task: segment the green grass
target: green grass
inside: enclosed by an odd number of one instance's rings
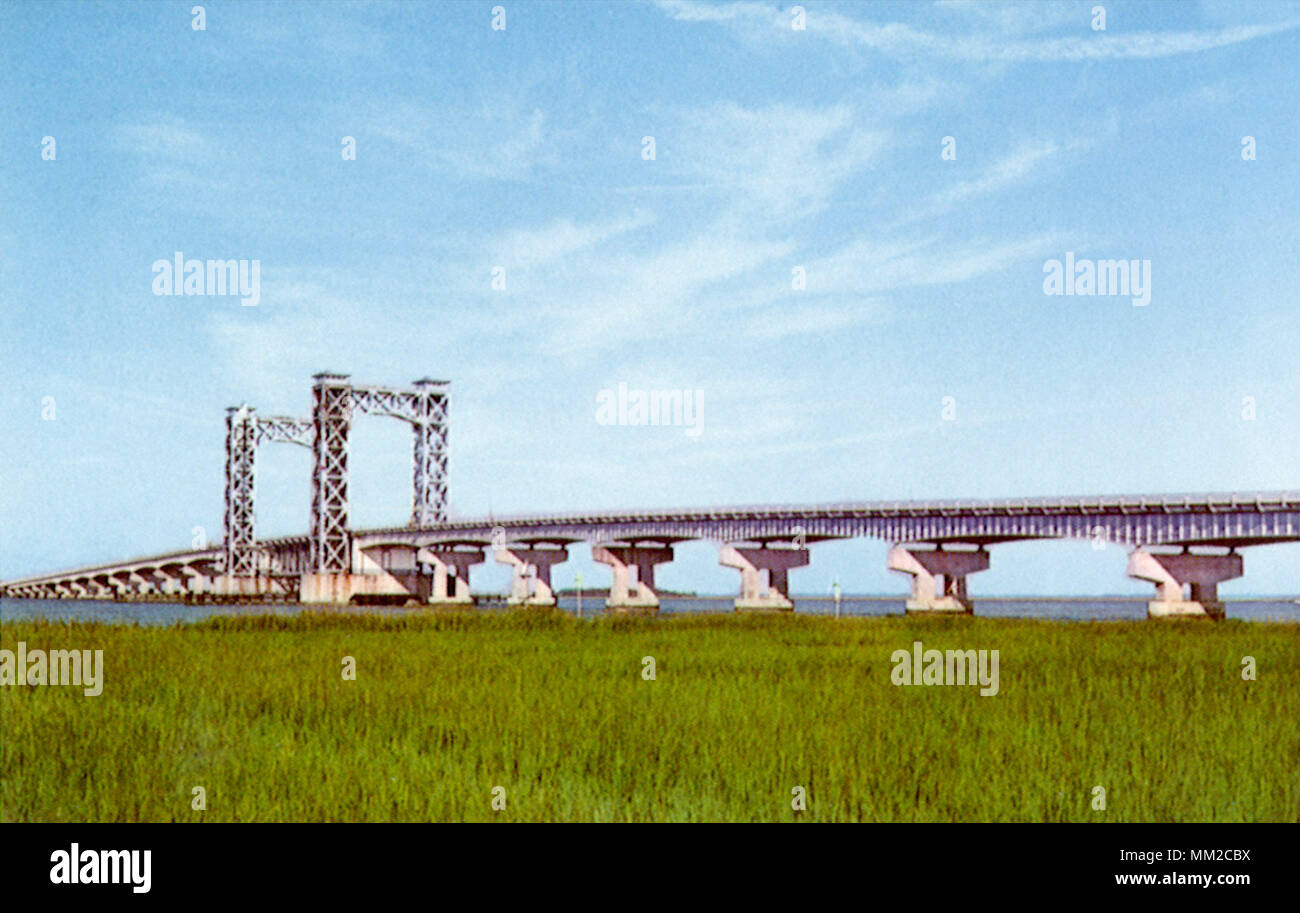
[[[1251,623],[1067,623],[1028,620],[723,616],[580,621],[553,612],[390,616],[333,614],[224,618],[172,628],[23,622],[0,624],[0,648],[104,649],[104,694],[87,699],[78,688],[0,687],[0,821],[456,820],[565,821],[1247,821],[1300,819],[1300,635],[1294,626]],[[927,648],[1000,650],[1000,693],[981,698],[976,687],[897,687],[890,683],[891,654],[920,638]],[[797,817],[789,804],[793,786],[807,789],[808,810]],[[1258,681],[1241,680],[1242,656],[1257,658]],[[193,786],[206,789],[207,811],[191,810]],[[357,680],[340,677],[344,655],[356,658]],[[643,681],[641,659],[655,657],[657,680]],[[1106,810],[1091,809],[1092,788],[1106,788]],[[506,789],[505,811],[490,808],[495,786]]]

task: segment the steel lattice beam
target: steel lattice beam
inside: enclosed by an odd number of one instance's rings
[[[397,418],[411,424],[413,431],[413,505],[410,526],[417,527],[447,520],[447,450],[449,398],[447,381],[417,380],[410,389],[382,386],[353,386],[346,374],[322,373],[314,376],[314,466],[312,486],[311,567],[315,573],[348,573],[351,568],[351,543],[348,522],[348,459],[351,422],[354,411]]]
[[[315,432],[313,419],[299,419],[282,416],[259,416],[257,423],[257,441],[259,445],[264,441],[296,444],[311,449]]]
[[[254,515],[257,424],[255,410],[247,405],[227,409],[226,476],[224,530],[225,574],[233,576],[251,577],[256,573],[256,551]]]
[[[416,420],[412,422],[414,435],[413,458],[413,509],[410,525],[417,528],[447,521],[447,483],[449,394],[445,382],[422,379],[415,382],[417,402]]]
[[[448,382],[423,378],[414,382],[412,390],[382,386],[353,386],[353,405],[357,410],[371,414],[393,417],[408,422],[413,428],[413,504],[410,526],[418,527],[446,521],[447,513],[447,448],[449,399]]]
[[[254,407],[242,405],[227,410],[227,447],[224,540],[225,574],[234,577],[252,577],[257,575],[258,563],[255,522],[256,464],[258,446],[265,441],[291,443],[310,448],[314,430],[312,421],[279,416],[258,416]]]
[[[353,409],[353,391],[344,374],[322,373],[315,376],[313,390],[313,418],[314,424],[311,529],[311,566],[314,573],[349,573],[351,569],[351,547],[348,525],[348,459],[350,427]]]

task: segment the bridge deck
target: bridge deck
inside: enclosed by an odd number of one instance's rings
[[[1300,491],[1271,492],[934,500],[845,502],[820,504],[659,509],[486,517],[415,527],[407,526],[352,531],[353,541],[363,549],[386,545],[411,547],[462,542],[488,546],[502,540],[534,543],[711,540],[725,542],[794,540],[801,543],[836,538],[872,537],[897,542],[960,542],[980,545],[1030,538],[1088,538],[1133,545],[1243,545],[1300,540]],[[217,561],[223,550],[218,546],[20,578],[0,584],[5,587],[73,581],[84,577]],[[305,535],[262,540],[257,545],[271,556],[273,569],[281,573],[306,571],[309,540]]]

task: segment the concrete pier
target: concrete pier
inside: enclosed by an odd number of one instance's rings
[[[418,560],[433,567],[430,591],[425,599],[431,605],[449,607],[468,607],[474,605],[470,589],[470,568],[485,562],[485,549],[477,548],[425,548],[418,551]]]
[[[146,595],[153,591],[154,585],[151,581],[145,579],[141,573],[133,570],[116,573],[115,577],[121,584],[125,594],[131,596]]]
[[[616,613],[655,612],[659,607],[659,599],[654,589],[654,569],[656,565],[670,563],[673,559],[673,549],[669,547],[657,547],[624,545],[592,546],[592,557],[594,561],[611,566],[612,584],[605,605],[607,611]]]
[[[567,562],[567,546],[549,547],[509,546],[494,550],[494,559],[499,563],[511,565],[514,572],[508,605],[536,607],[557,605],[551,585],[551,569],[555,564]]]
[[[740,593],[734,604],[736,611],[792,611],[794,607],[789,597],[788,570],[810,564],[810,555],[806,549],[781,548],[743,548],[727,545],[720,549],[719,564],[739,570],[741,574]]]
[[[338,604],[345,605],[349,603],[353,594],[351,574],[315,573],[307,573],[302,576],[299,590],[300,602],[310,604]]]
[[[423,602],[429,594],[429,576],[421,574],[414,546],[403,543],[377,543],[351,550],[351,573],[332,573],[310,572],[302,574],[299,586],[299,600],[304,603],[346,605],[352,603],[406,604]],[[262,578],[259,584],[260,592],[270,592],[271,580]]]
[[[937,612],[973,614],[965,579],[968,574],[989,569],[989,554],[984,550],[921,549],[896,544],[887,555],[887,569],[912,575],[912,593],[906,604],[907,613],[928,613]],[[937,580],[943,578],[942,584]]]
[[[1130,577],[1155,583],[1156,599],[1148,603],[1148,618],[1177,617],[1225,617],[1224,605],[1217,597],[1217,583],[1243,576],[1244,569],[1242,556],[1234,551],[1223,555],[1193,554],[1186,550],[1181,553],[1155,553],[1139,548],[1130,554],[1127,572]]]
[[[262,577],[250,576],[246,577],[229,575],[220,575],[213,580],[211,593],[220,597],[254,600],[266,591],[265,581]],[[323,599],[312,599],[307,601],[315,602],[330,601]]]

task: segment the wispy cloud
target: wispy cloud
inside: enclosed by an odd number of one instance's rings
[[[699,306],[699,296],[710,292],[723,300],[734,292],[714,291],[730,280],[739,279],[791,252],[791,243],[703,234],[676,241],[661,249],[638,256],[628,255],[608,258],[600,273],[589,277],[590,289],[574,294],[571,286],[562,286],[547,293],[537,306],[550,325],[547,342],[549,351],[571,355],[624,348],[629,341],[660,334],[668,326],[677,334],[688,333],[708,323],[716,309]]]
[[[934,202],[943,205],[951,205],[976,197],[985,195],[1007,187],[1019,184],[1035,170],[1037,166],[1058,152],[1060,148],[1053,142],[1048,141],[1028,145],[1017,149],[998,161],[979,177],[958,182],[935,195]]]
[[[161,118],[121,124],[114,128],[113,135],[119,150],[142,155],[193,160],[208,157],[212,148],[210,142],[199,132],[185,125],[185,121],[178,119]]]
[[[647,212],[637,212],[624,217],[579,224],[568,218],[559,219],[541,228],[514,230],[492,244],[492,263],[522,268],[545,265],[592,248],[614,238],[654,223],[654,216]]]
[[[224,189],[226,184],[212,176],[217,147],[203,133],[177,118],[155,117],[118,124],[112,131],[111,140],[117,150],[137,160],[146,180],[159,187],[183,190],[191,189],[214,190]]]
[[[973,241],[955,244],[934,239],[900,242],[863,239],[850,243],[829,256],[810,263],[807,269],[809,289],[850,292],[866,295],[877,295],[905,289],[962,282],[1000,271],[1018,262],[1038,258],[1060,246],[1061,239],[1053,234],[1010,241]]]
[[[1106,31],[1057,37],[1040,37],[1009,41],[981,30],[952,35],[923,30],[901,22],[876,23],[828,10],[812,10],[807,13],[806,32],[840,45],[901,57],[939,57],[980,63],[1041,62],[1071,62],[1108,59],[1151,59],[1198,52],[1245,42],[1300,28],[1300,18],[1266,24],[1242,25],[1210,30],[1167,32],[1132,32]],[[753,35],[755,28],[776,30],[793,36],[789,12],[749,1],[712,5],[686,0],[661,0],[657,5],[670,17],[679,21],[712,23],[745,28]],[[1015,25],[1019,13],[1003,10],[1004,25]]]
[[[667,145],[666,162],[715,188],[728,191],[746,219],[758,212],[768,219],[806,215],[821,210],[842,182],[866,166],[881,150],[887,137],[883,130],[868,130],[860,126],[861,119],[848,104],[821,108],[801,108],[782,104],[749,109],[728,101],[685,113],[679,134]]]
[[[1090,11],[1075,0],[1036,0],[1031,3],[1003,0],[937,0],[935,7],[941,11],[965,17],[965,22],[977,29],[985,29],[1009,35],[1022,35],[1077,24],[1090,18]]]
[[[843,298],[836,296],[817,299],[797,297],[791,300],[746,316],[742,325],[744,334],[753,340],[766,341],[813,335],[829,338],[836,332],[859,326],[881,323],[888,319],[889,310],[879,298]]]
[[[414,151],[437,168],[462,176],[478,178],[523,180],[531,176],[538,165],[554,161],[555,153],[551,145],[554,134],[542,109],[529,106],[514,106],[499,102],[472,107],[425,106],[404,102],[391,105],[370,120],[368,129],[371,134]]]

